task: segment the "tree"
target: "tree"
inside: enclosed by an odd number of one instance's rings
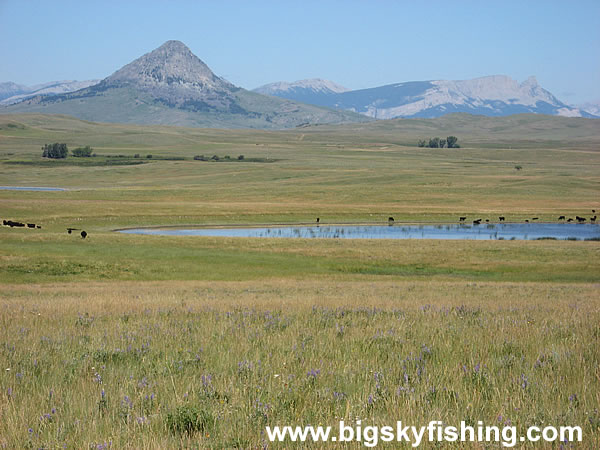
[[[447,143],[446,139],[440,139],[439,142],[439,148],[445,148]]]
[[[71,153],[75,157],[91,157],[92,155],[93,149],[89,146],[85,146],[87,147],[80,147],[73,149]]]
[[[428,147],[433,148],[439,148],[440,139],[438,137],[434,137],[436,138],[429,139],[429,142]]]
[[[43,157],[54,159],[60,159],[68,157],[68,149],[66,143],[54,143],[52,144],[45,144],[42,148],[43,151],[42,156]]]
[[[426,145],[426,141],[424,140],[419,140],[418,143],[418,147],[425,147]]]
[[[458,138],[454,136],[448,136],[447,139],[446,138],[448,148],[459,148],[461,147],[457,144]]]

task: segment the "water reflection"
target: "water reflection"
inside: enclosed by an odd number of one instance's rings
[[[244,237],[312,238],[355,239],[461,239],[484,240],[514,240],[557,239],[600,239],[600,226],[591,224],[549,224],[539,223],[517,224],[502,224],[473,225],[465,224],[378,226],[369,225],[341,226],[301,226],[250,228],[210,228],[188,229],[136,229],[122,230],[121,233],[158,235]]]

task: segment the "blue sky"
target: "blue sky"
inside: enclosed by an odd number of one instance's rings
[[[181,40],[217,74],[242,87],[251,89],[270,82],[318,77],[332,80],[351,89],[358,89],[405,81],[441,79],[466,79],[495,74],[507,75],[521,81],[534,74],[542,86],[567,103],[578,103],[600,99],[600,1],[509,1],[386,1],[382,0],[360,1],[232,1],[126,1],[68,1],[0,0],[0,80],[30,85],[53,80],[105,78],[125,64],[171,39]]]

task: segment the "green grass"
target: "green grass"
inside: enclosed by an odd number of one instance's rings
[[[318,216],[322,223],[386,223],[390,215],[399,223],[456,223],[459,216],[517,222],[533,217],[554,223],[559,215],[591,217],[591,209],[600,210],[600,132],[597,121],[525,115],[497,118],[454,115],[434,120],[400,120],[339,127],[322,126],[279,132],[95,124],[62,116],[0,115],[0,185],[61,187],[69,190],[52,192],[0,191],[0,218],[38,223],[42,229],[0,228],[0,448],[96,448],[105,444],[114,448],[258,448],[265,445],[265,425],[335,425],[340,418],[385,426],[401,420],[421,427],[432,420],[518,426],[579,425],[584,430],[582,449],[600,446],[598,404],[600,243],[596,241],[494,241],[262,239],[125,235],[112,231],[124,227],[229,224],[312,224]],[[71,148],[88,145],[103,156],[59,162],[40,159],[42,144],[65,141]],[[417,149],[418,138],[457,135],[462,149]],[[245,155],[236,165],[194,161],[195,155]],[[87,239],[66,232],[67,226],[87,230]],[[135,161],[136,152],[142,165],[115,165],[111,163]]]

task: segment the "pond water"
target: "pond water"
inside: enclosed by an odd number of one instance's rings
[[[63,188],[47,187],[29,187],[7,186],[0,186],[0,190],[9,190],[30,191],[64,191],[67,190]]]
[[[119,230],[123,233],[153,235],[186,236],[200,236],[282,238],[329,238],[352,239],[438,239],[509,240],[513,239],[524,240],[532,240],[544,238],[585,240],[590,239],[600,239],[600,226],[595,224],[570,224],[526,223],[520,224],[508,223],[504,224],[461,225],[457,224],[435,225],[396,225],[390,226],[358,225],[348,226],[338,225],[270,227],[234,228],[160,229],[137,229]]]

